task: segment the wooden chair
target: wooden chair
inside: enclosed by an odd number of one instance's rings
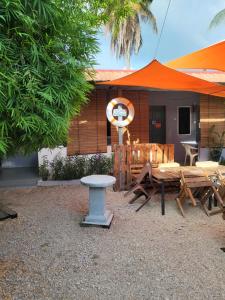
[[[220,172],[222,171],[218,170],[216,176],[216,178],[215,182],[217,187],[217,190],[222,200],[222,203],[220,200],[218,204],[219,205],[219,209],[213,210],[215,211],[210,211],[210,216],[220,213],[222,213],[222,217],[225,221],[225,176]]]
[[[198,198],[201,204],[203,209],[208,216],[210,215],[209,211],[208,211],[206,203],[209,197],[213,195],[214,194],[219,203],[223,202],[216,188],[208,177],[207,175],[199,176],[191,176],[181,171],[181,182],[180,193],[179,193],[177,198],[176,199],[177,204],[180,210],[183,217],[185,216],[183,208],[183,204],[188,197],[191,201],[193,206],[196,206],[196,198]]]
[[[150,164],[147,163],[145,166],[141,165],[131,165],[130,168],[131,180],[132,180],[130,184],[126,187],[127,191],[124,195],[124,197],[126,197],[132,193],[135,193],[135,197],[131,199],[129,203],[133,203],[140,195],[144,195],[147,197],[148,197],[148,193],[146,190],[146,177],[148,176],[150,168]]]
[[[145,200],[136,210],[136,212],[140,210],[147,202],[149,202],[153,195],[157,193],[159,190],[157,182],[152,177],[152,167],[150,163],[147,163],[142,169],[140,173],[136,179],[134,180],[133,185],[131,185],[129,189],[124,195],[125,197],[131,194],[131,193],[135,193],[135,196],[128,203],[132,203],[137,200],[140,196],[144,195],[146,199]]]
[[[145,165],[143,164],[131,164],[129,170],[130,168],[130,172],[131,180],[134,181],[135,181],[142,171],[142,169],[143,169]]]

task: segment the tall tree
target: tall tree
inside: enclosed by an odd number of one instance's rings
[[[110,33],[111,37],[111,48],[115,54],[117,58],[125,57],[126,65],[129,70],[130,66],[130,58],[133,53],[137,54],[142,44],[141,21],[150,23],[152,27],[154,32],[157,33],[157,26],[155,17],[151,11],[150,6],[153,0],[118,0],[114,4],[114,10],[110,5],[106,11],[108,16],[109,16],[109,20],[106,24],[106,32]],[[122,15],[119,7],[125,7],[126,11]],[[119,9],[115,9],[115,5],[117,8]]]
[[[100,26],[108,20],[107,10],[108,4],[119,19],[127,15],[130,9],[129,7],[122,7],[117,5],[118,0],[31,0],[0,0],[0,7],[0,122],[0,157],[18,152],[26,153],[37,150],[43,147],[54,147],[66,142],[71,118],[80,111],[80,106],[87,101],[87,95],[92,86],[85,79],[86,70],[92,70],[95,63],[94,57],[98,50],[96,35]]]
[[[86,95],[92,86],[85,80],[84,70],[93,66],[93,56],[97,50],[95,36],[96,30],[91,24],[92,20],[82,13],[83,7],[80,1],[76,1],[76,9],[70,10],[68,6],[64,5],[65,1],[56,1],[38,0],[34,1],[24,0],[0,0],[0,74],[1,78],[0,85],[0,154],[10,154],[16,151],[25,153],[45,147],[53,147],[66,141],[69,123],[72,116],[78,112],[82,103],[86,101]]]
[[[17,152],[27,153],[45,147],[54,147],[67,141],[68,128],[72,117],[79,112],[81,105],[87,101],[87,95],[92,86],[85,80],[85,73],[87,69],[91,69],[95,63],[94,58],[98,49],[96,37],[97,30],[107,18],[105,11],[108,3],[114,7],[115,0],[97,0],[93,1],[71,0],[0,0],[0,74],[1,78],[0,85],[0,156]]]
[[[213,18],[210,23],[210,28],[213,28],[211,27],[217,26],[222,23],[225,23],[225,9],[223,9],[217,13]]]

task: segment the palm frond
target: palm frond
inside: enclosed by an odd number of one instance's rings
[[[225,9],[224,9],[220,11],[213,17],[213,18],[210,23],[209,28],[215,27],[222,23],[225,23]]]
[[[130,13],[126,15],[122,18],[117,18],[116,14],[108,9],[109,16],[109,20],[105,25],[105,29],[106,33],[110,33],[111,37],[111,48],[113,52],[116,56],[118,58],[124,57],[126,59],[126,63],[129,68],[130,64],[130,58],[132,54],[137,54],[142,44],[142,39],[140,21],[149,22],[153,29],[153,31],[157,33],[157,25],[156,20],[153,14],[150,9],[150,5],[152,2],[152,0],[141,0],[135,1],[136,0],[128,2],[131,8]],[[119,4],[122,5],[122,3]]]

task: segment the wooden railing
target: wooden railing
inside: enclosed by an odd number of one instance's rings
[[[163,163],[174,162],[174,144],[137,144],[135,145],[115,145],[113,151],[114,149],[114,175],[117,179],[116,188],[122,190],[126,184],[130,182],[131,178],[130,170],[130,166],[136,164],[144,164],[151,161],[153,167],[157,167],[158,163]]]

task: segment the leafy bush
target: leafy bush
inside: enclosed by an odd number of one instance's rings
[[[64,159],[62,157],[58,156],[56,156],[56,157],[51,164],[52,174],[52,176],[51,176],[53,180],[63,180],[63,175]]]
[[[101,154],[97,154],[90,157],[78,155],[80,156],[77,156],[64,158],[57,156],[50,165],[51,167],[51,178],[54,180],[65,180],[78,179],[84,176],[95,174],[112,174],[112,161],[113,163],[112,157],[108,157]]]
[[[223,157],[221,157],[220,161],[220,165],[225,165],[225,158]]]
[[[93,155],[89,160],[88,173],[91,174],[108,174],[112,172],[112,158],[110,158],[104,155],[100,154],[95,154],[97,155]]]
[[[70,158],[66,158],[64,161],[63,169],[62,171],[63,175],[63,179],[66,180],[74,179],[78,179],[86,175],[87,171],[87,160],[85,156],[77,156]]]
[[[214,161],[219,161],[221,156],[225,140],[225,131],[221,132],[216,131],[215,127],[217,126],[213,125],[209,128],[209,149],[210,159]]]
[[[40,165],[39,170],[39,176],[43,179],[41,180],[46,181],[48,178],[50,174],[49,169],[49,164],[46,157],[44,157],[43,162],[43,163],[44,164]]]

